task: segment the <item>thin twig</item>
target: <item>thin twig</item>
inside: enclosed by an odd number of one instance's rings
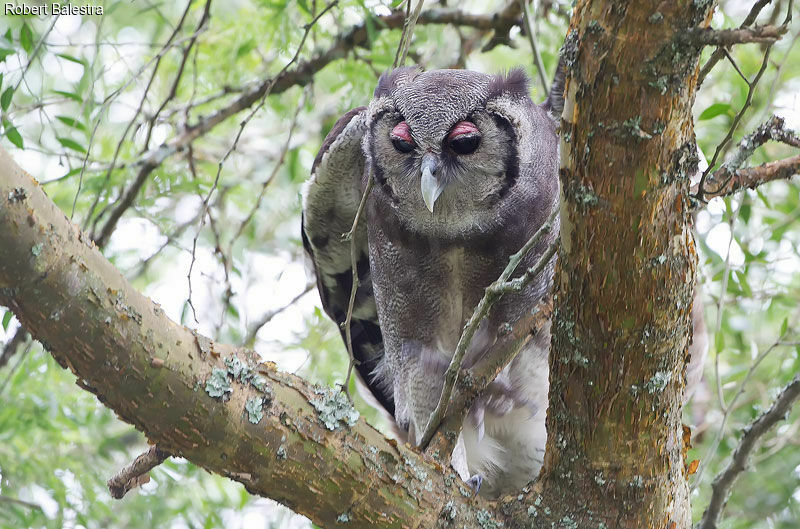
[[[414,29],[422,9],[425,0],[418,0],[417,4],[413,11],[407,14],[402,33],[400,43],[397,50],[393,64],[393,68],[402,66],[405,62],[413,35]],[[410,0],[408,0],[409,4],[410,7]]]
[[[191,277],[196,258],[196,251],[197,243],[209,210],[209,201],[216,190],[219,182],[224,164],[236,148],[245,128],[252,118],[264,105],[274,86],[298,59],[303,49],[310,32],[313,27],[321,17],[338,4],[338,0],[332,0],[320,13],[304,26],[304,32],[293,56],[270,82],[261,96],[259,102],[242,121],[233,142],[218,163],[215,179],[203,202],[203,212],[201,216],[200,224],[193,238],[191,260],[187,276],[190,294],[187,302],[192,310],[195,321],[197,322],[196,312],[191,300],[191,294],[192,288]]]
[[[352,373],[353,367],[359,363],[354,356],[352,343],[351,326],[352,318],[357,291],[360,285],[360,280],[358,276],[357,257],[357,238],[356,231],[361,217],[365,208],[366,202],[373,186],[373,181],[371,171],[367,178],[367,183],[364,190],[350,231],[344,235],[344,239],[350,241],[352,280],[350,296],[345,320],[343,324],[345,335],[345,342],[349,357],[349,362],[347,374],[343,387],[345,393],[350,399],[349,386]]]
[[[781,420],[785,420],[794,403],[800,398],[800,375],[797,375],[781,392],[770,408],[744,429],[744,434],[733,454],[730,462],[721,473],[717,475],[712,484],[712,494],[709,504],[701,520],[697,525],[695,529],[716,529],[718,523],[732,486],[739,475],[746,470],[749,458],[759,440]]]
[[[697,85],[700,86],[709,72],[724,55],[721,47],[718,47],[702,67],[698,77]],[[748,14],[740,26],[741,29],[749,26],[753,23],[764,7],[773,0],[758,0],[753,6]]]
[[[351,288],[345,320],[342,324],[345,334],[345,340],[349,361],[347,373],[342,389],[352,403],[352,398],[349,391],[349,387],[353,369],[360,362],[354,356],[351,325],[357,291],[360,286],[360,279],[358,275],[358,253],[356,232],[368,198],[373,186],[372,175],[370,171],[367,176],[367,181],[350,231],[343,237],[350,242],[351,271],[352,275]],[[419,0],[413,12],[410,11],[410,0],[409,0],[407,15],[393,64],[394,69],[405,62],[415,26],[425,0]]]
[[[0,385],[0,395],[2,395],[6,387],[8,387],[11,380],[14,374],[21,365],[32,348],[33,340],[29,340],[25,348],[18,358],[17,362],[12,366],[7,375],[3,381]]]
[[[40,505],[10,497],[6,496],[0,495],[0,503],[8,503],[20,506],[39,511],[43,511]]]
[[[4,367],[16,353],[19,347],[28,340],[28,335],[27,331],[24,327],[20,325],[16,330],[14,335],[3,345],[2,352],[0,355],[0,370]]]
[[[104,247],[116,227],[117,222],[133,203],[152,172],[161,162],[160,160],[157,164],[146,164],[140,170],[135,181],[123,195],[103,226],[98,236],[93,238],[99,247]],[[206,26],[210,15],[210,8],[211,0],[207,0],[205,6],[203,14],[196,28],[183,52],[182,59],[175,77],[172,83],[170,91],[155,114],[150,119],[143,150],[146,151],[150,136],[159,114],[170,100],[176,95],[178,86],[182,77],[189,54],[196,41],[197,37]],[[150,81],[155,77],[158,61]],[[109,168],[108,178],[113,166]],[[146,92],[142,99],[143,102],[146,97]],[[191,4],[190,0],[187,10]]]
[[[753,189],[765,183],[776,180],[788,179],[795,175],[800,174],[800,154],[785,159],[767,162],[758,166],[738,170],[732,175],[723,168],[717,171],[712,175],[714,181],[723,180],[716,190],[704,192],[704,197],[706,201],[719,196],[728,196],[743,188]]]
[[[519,0],[523,11],[523,15],[522,19],[531,47],[533,55],[534,63],[536,67],[540,81],[542,85],[545,95],[549,94],[550,88],[541,57],[536,36],[534,32],[533,22],[530,15],[529,8],[527,4],[527,0]]]
[[[706,179],[711,171],[715,168],[717,160],[719,156],[732,137],[744,114],[751,104],[755,88],[765,71],[767,66],[772,45],[770,44],[765,51],[761,66],[754,78],[752,82],[748,82],[748,91],[745,102],[740,110],[735,117],[726,135],[716,148],[713,156],[702,176],[697,186],[698,192],[693,196],[698,200],[703,201],[704,187]]]
[[[733,398],[728,406],[722,406],[724,413],[718,430],[702,461],[701,465],[697,471],[691,489],[693,490],[701,483],[701,479],[708,465],[713,458],[724,434],[726,425],[732,411],[738,400],[744,392],[749,381],[756,369],[767,356],[776,348],[784,345],[783,340],[786,335],[786,332],[763,352],[758,355],[751,365],[740,384]]]
[[[477,329],[496,301],[509,291],[519,291],[541,272],[544,267],[549,263],[556,250],[559,239],[555,239],[534,266],[530,268],[519,278],[509,281],[510,277],[529,252],[551,231],[559,211],[556,206],[546,221],[518,252],[511,256],[508,264],[498,279],[486,288],[485,293],[465,326],[444,376],[444,383],[437,406],[430,415],[420,442],[422,448],[426,447],[432,438],[445,414],[466,353]],[[508,286],[513,283],[513,287]]]
[[[246,346],[251,346],[254,341],[259,330],[276,316],[296,303],[300,299],[308,293],[316,286],[313,282],[306,285],[304,289],[290,300],[289,302],[277,308],[267,312],[260,318],[248,326],[247,333],[243,341]]]
[[[119,155],[126,140],[128,133],[142,112],[151,88],[154,82],[166,50],[168,50],[182,28],[191,7],[193,0],[188,0],[187,4],[176,26],[171,34],[162,48],[162,52],[156,55],[152,71],[147,84],[139,101],[137,108],[122,133],[115,149],[112,159],[105,176],[103,184],[96,194],[84,222],[84,230],[87,227],[93,216],[94,211],[106,186],[110,180],[111,174],[116,164]],[[80,190],[80,181],[79,188],[73,202],[73,215],[75,206]],[[87,158],[90,149],[87,149]],[[84,168],[86,165],[86,158],[84,162]]]
[[[132,463],[121,470],[114,476],[107,481],[107,485],[112,497],[116,499],[122,499],[127,492],[143,484],[147,483],[150,479],[148,474],[151,470],[165,461],[171,455],[161,450],[158,446],[152,446],[148,451],[138,456]]]
[[[768,178],[762,165],[762,171],[752,171],[743,175],[740,168],[754,153],[756,149],[768,141],[778,141],[794,147],[800,148],[800,137],[796,136],[792,130],[786,129],[784,119],[777,116],[771,116],[768,120],[740,140],[738,149],[732,157],[717,170],[712,173],[706,172],[705,181],[701,180],[693,189],[694,195],[700,202],[705,203],[713,197],[729,194],[742,187],[755,187],[759,182],[758,177]],[[782,174],[791,168],[791,161],[786,165],[772,165],[769,170],[776,171],[780,168],[782,173],[774,175],[773,179],[783,177],[789,178],[791,174],[786,175]],[[712,185],[714,190],[708,190]]]

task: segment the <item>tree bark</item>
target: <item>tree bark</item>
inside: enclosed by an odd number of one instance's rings
[[[682,30],[708,24],[711,2],[583,2],[579,1],[563,51],[568,71],[565,108],[562,116],[561,169],[562,198],[561,221],[562,250],[556,270],[550,396],[547,422],[548,438],[544,467],[539,485],[551,505],[559,498],[565,505],[586,505],[582,510],[562,508],[564,514],[582,527],[597,526],[598,521],[608,527],[690,527],[691,519],[684,461],[685,446],[681,417],[696,261],[695,244],[690,226],[689,175],[697,169],[691,109],[695,94],[699,49],[679,40]]]
[[[650,2],[630,3],[607,0],[578,2],[563,53],[567,68],[567,98],[562,124],[562,246],[556,271],[547,454],[541,479],[521,495],[491,502],[474,497],[452,470],[382,436],[362,420],[334,393],[257,361],[253,352],[215,343],[169,320],[156,304],[136,292],[91,243],[45,195],[36,182],[0,151],[0,298],[55,358],[77,375],[80,384],[164,450],[243,483],[253,493],[276,499],[324,527],[558,527],[580,528],[619,527],[689,528],[690,515],[680,414],[696,259],[689,222],[688,185],[695,154],[690,110],[696,87],[698,48],[677,38],[681,30],[708,25],[711,1]]]

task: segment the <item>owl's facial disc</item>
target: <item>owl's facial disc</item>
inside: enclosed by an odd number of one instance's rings
[[[424,203],[430,212],[433,213],[434,204],[445,188],[445,183],[438,180],[435,175],[440,164],[436,155],[429,151],[423,156],[421,164],[422,173],[421,180],[421,191]]]

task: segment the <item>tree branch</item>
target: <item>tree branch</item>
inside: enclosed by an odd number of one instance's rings
[[[159,306],[135,291],[89,239],[46,196],[39,185],[0,148],[0,237],[4,255],[0,270],[0,300],[63,367],[71,368],[82,388],[92,392],[122,419],[134,425],[164,452],[184,457],[201,467],[242,483],[250,492],[282,502],[319,525],[330,527],[347,520],[355,527],[436,527],[440,516],[459,527],[479,529],[513,516],[527,518],[525,502],[516,501],[500,510],[498,504],[474,497],[453,471],[442,467],[407,447],[391,441],[360,419],[341,392],[312,385],[299,377],[278,371],[272,363],[260,363],[257,355],[250,350],[217,343],[169,320]]]
[[[173,138],[157,148],[148,151],[130,165],[139,168],[137,176],[96,237],[96,243],[102,247],[106,244],[118,221],[133,203],[152,172],[169,157],[186,149],[193,141],[207,133],[221,123],[259,102],[267,95],[281,93],[295,86],[305,86],[313,79],[314,75],[335,60],[345,57],[354,48],[368,44],[370,36],[384,29],[400,29],[405,22],[404,12],[396,11],[389,15],[374,17],[374,23],[368,32],[367,22],[358,25],[336,38],[329,49],[289,70],[291,63],[275,76],[264,80],[209,116],[187,126]],[[440,25],[449,24],[487,30],[496,29],[496,35],[490,44],[494,45],[511,42],[507,34],[513,26],[521,24],[519,17],[519,4],[513,0],[505,7],[493,14],[484,15],[470,14],[458,9],[442,8],[431,9],[421,13],[416,23]],[[299,57],[295,56],[292,63]]]
[[[108,480],[107,485],[112,497],[116,499],[122,499],[127,492],[145,483],[149,482],[149,472],[154,468],[164,462],[170,455],[156,446],[152,446],[148,451],[140,455],[129,465],[125,467],[114,476]]]
[[[772,180],[789,178],[798,172],[798,157],[794,157],[766,163],[754,168],[740,169],[759,147],[768,141],[777,141],[791,146],[800,148],[800,140],[792,130],[786,128],[784,119],[773,115],[764,123],[751,133],[742,138],[734,155],[716,171],[706,174],[697,185],[692,188],[693,196],[705,202],[715,197],[728,195],[743,187],[754,188],[761,184]]]
[[[714,184],[719,183],[715,190],[705,192],[703,196],[705,201],[715,197],[731,195],[742,188],[754,189],[763,184],[775,180],[788,179],[800,173],[800,154],[792,157],[780,160],[768,162],[755,167],[741,169],[732,173],[724,167],[712,174],[708,183]]]
[[[496,281],[486,288],[485,293],[465,326],[444,376],[444,382],[442,391],[436,407],[431,414],[420,442],[422,448],[426,447],[439,427],[440,422],[447,412],[453,390],[463,363],[464,358],[475,333],[495,302],[504,294],[512,290],[519,291],[549,263],[555,251],[558,238],[553,242],[533,267],[525,271],[522,277],[510,280],[511,276],[522,261],[533,248],[545,237],[550,233],[558,215],[559,209],[555,208],[546,221],[518,252],[511,256],[508,264]],[[513,282],[516,287],[508,289]]]
[[[696,529],[716,529],[721,514],[732,486],[738,476],[746,470],[748,460],[760,438],[781,420],[785,420],[794,403],[800,398],[800,375],[798,375],[783,389],[770,408],[744,429],[744,434],[732,457],[731,461],[721,473],[717,476],[712,484],[712,497],[701,521],[697,524]]]
[[[706,46],[712,45],[717,46],[728,46],[736,44],[749,43],[773,43],[780,39],[788,30],[787,26],[766,25],[766,26],[745,27],[730,29],[717,30],[710,28],[692,28],[681,34],[679,37],[689,43],[697,45]]]
[[[698,76],[698,86],[700,86],[709,72],[710,72],[719,60],[724,56],[725,52],[724,48],[718,47],[702,67]],[[744,28],[750,26],[756,19],[763,8],[773,0],[757,0],[740,26],[740,28]]]

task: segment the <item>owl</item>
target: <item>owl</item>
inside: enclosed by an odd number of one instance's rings
[[[489,284],[498,278],[513,254],[542,226],[559,201],[557,117],[563,106],[563,76],[557,75],[547,101],[536,105],[530,98],[527,76],[519,69],[504,75],[490,75],[464,70],[423,71],[410,67],[392,70],[380,78],[369,106],[352,109],[339,119],[323,142],[303,191],[302,239],[315,271],[324,311],[341,327],[347,316],[355,261],[359,281],[352,312],[351,338],[358,376],[374,404],[388,413],[404,439],[418,445],[442,390],[444,376],[465,325]],[[466,417],[451,460],[455,470],[489,498],[517,490],[536,477],[542,465],[546,438],[545,422],[548,394],[548,360],[550,324],[531,330],[533,337],[472,405]],[[550,292],[554,258],[523,291],[502,296],[474,334],[462,365],[472,367],[501,344],[500,336]],[[519,265],[517,275],[535,264],[558,234],[558,222]],[[351,242],[342,236],[350,231],[368,180],[373,183],[354,236],[356,259],[351,258]],[[700,371],[689,366],[688,378],[698,378]],[[695,319],[703,314],[696,302]],[[703,359],[693,355],[695,367]]]
[[[341,236],[350,231],[368,178],[374,182],[355,236],[358,287],[351,322],[352,345],[358,376],[378,405],[389,413],[404,438],[418,445],[442,390],[443,377],[465,325],[488,285],[499,277],[509,259],[544,223],[558,202],[558,140],[553,112],[557,110],[557,95],[538,106],[531,101],[527,77],[520,69],[501,76],[462,70],[426,71],[410,67],[396,69],[381,76],[369,106],[352,109],[339,119],[322,144],[303,192],[302,242],[313,263],[323,308],[341,326],[347,315],[353,276],[350,241]],[[462,477],[471,477],[486,497],[520,488],[536,476],[541,465],[546,437],[544,420],[547,406],[549,327],[539,331],[470,407],[452,461]],[[501,298],[478,329],[464,358],[469,367],[490,353],[504,329],[516,322],[550,291],[553,261],[521,292]],[[557,226],[527,255],[519,270],[532,266],[557,235]]]

